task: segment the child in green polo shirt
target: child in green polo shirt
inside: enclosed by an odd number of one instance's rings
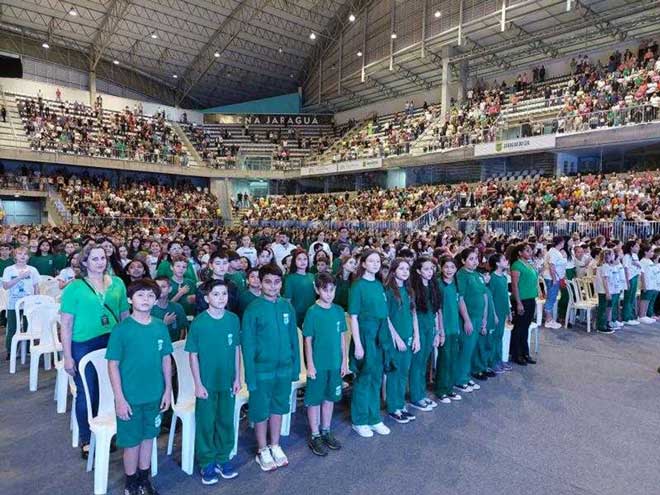
[[[238,315],[241,319],[244,312],[248,305],[257,298],[261,296],[261,283],[259,279],[259,268],[250,268],[247,272],[247,290],[242,291],[239,296],[238,303]]]
[[[334,404],[341,399],[342,387],[342,377],[348,373],[348,366],[346,357],[344,333],[347,329],[345,315],[342,308],[333,303],[336,288],[334,277],[326,273],[320,273],[315,280],[315,290],[319,297],[314,305],[309,308],[306,315],[303,330],[305,353],[307,364],[307,381],[305,395],[305,403],[311,431],[309,446],[313,453],[320,456],[327,456],[327,449],[337,450],[342,447],[330,430]]]
[[[259,273],[263,295],[249,304],[243,316],[241,338],[246,383],[249,391],[249,420],[255,424],[258,452],[255,459],[263,471],[270,471],[288,465],[288,460],[279,444],[282,415],[289,413],[291,408],[290,397],[292,382],[299,379],[300,371],[300,354],[295,311],[290,302],[279,296],[282,283],[282,272],[278,267],[271,265],[261,266]],[[270,430],[270,446],[267,442],[268,430]]]
[[[246,290],[246,273],[245,273],[240,255],[235,251],[229,250],[227,254],[229,262],[229,267],[225,278],[232,281],[238,287],[239,294],[245,290]]]
[[[234,412],[235,396],[241,389],[239,368],[240,358],[239,334],[240,326],[239,319],[235,314],[225,310],[228,300],[228,290],[224,280],[212,280],[203,284],[201,289],[209,308],[204,312],[199,314],[192,322],[185,348],[190,354],[190,362],[195,388],[196,403],[195,416],[196,425],[195,444],[195,454],[201,470],[202,484],[209,485],[217,483],[219,474],[226,479],[235,478],[238,474],[229,462],[234,443]]]
[[[511,319],[511,308],[508,287],[508,281],[506,273],[509,267],[508,259],[499,252],[490,256],[488,261],[491,272],[491,276],[488,285],[491,293],[494,312],[496,317],[495,322],[495,329],[492,336],[491,351],[488,361],[488,365],[494,372],[500,374],[513,368],[507,363],[502,362],[502,341],[505,329],[505,325],[506,321]]]
[[[172,268],[173,274],[170,280],[172,288],[170,299],[173,302],[179,302],[187,315],[195,315],[195,297],[196,283],[193,279],[185,278],[185,273],[188,266],[188,260],[182,255],[172,256]]]
[[[171,384],[172,369],[170,356],[172,347],[166,326],[162,321],[151,316],[151,310],[160,294],[159,286],[152,280],[144,279],[132,283],[126,292],[133,308],[132,315],[116,325],[111,334],[106,352],[109,376],[114,394],[117,419],[116,445],[124,448],[123,460],[126,477],[125,494],[132,495],[157,493],[152,486],[149,477],[152,443],[159,433],[162,413],[170,407],[172,389]]]
[[[180,303],[169,301],[169,296],[171,292],[171,284],[170,279],[166,276],[158,276],[155,280],[161,291],[160,295],[151,311],[151,315],[163,321],[167,327],[172,342],[175,342],[185,337],[185,331],[188,326],[188,321],[184,310]]]
[[[291,269],[284,279],[282,296],[290,301],[295,309],[297,322],[302,326],[307,311],[314,303],[316,299],[316,293],[314,287],[314,275],[308,272],[309,264],[308,255],[304,249],[299,248],[294,250],[292,254]]]

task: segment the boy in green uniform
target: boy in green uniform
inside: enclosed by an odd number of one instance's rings
[[[240,347],[238,342],[240,326],[238,316],[225,310],[228,300],[227,284],[222,280],[212,280],[202,285],[208,309],[193,320],[185,347],[190,354],[190,362],[195,388],[196,403],[195,416],[196,431],[195,438],[195,451],[197,462],[201,469],[202,483],[208,485],[218,483],[217,473],[226,479],[235,478],[238,474],[228,460],[233,447],[235,435],[233,422],[235,398],[241,387],[240,381],[239,360]]]
[[[319,297],[314,305],[309,308],[306,315],[303,330],[305,353],[307,364],[307,381],[305,395],[305,403],[311,431],[309,446],[314,454],[321,456],[327,456],[327,449],[337,450],[342,447],[330,430],[334,404],[341,399],[342,387],[342,377],[348,373],[348,368],[344,335],[347,329],[345,316],[342,308],[333,303],[335,295],[335,282],[333,277],[326,273],[320,273],[315,280],[315,290]]]
[[[245,290],[246,290],[246,275],[244,271],[243,272],[241,257],[234,251],[228,251],[227,254],[229,262],[229,268],[227,273],[226,278],[230,280],[238,287],[239,294]]]
[[[61,247],[63,243],[63,251],[56,251],[54,262],[54,270],[58,273],[62,270],[67,267],[69,258],[72,254],[76,252],[76,248],[74,243],[70,240],[67,240],[60,244]],[[53,244],[55,247],[55,242]]]
[[[173,302],[179,302],[187,315],[195,315],[195,301],[196,281],[184,277],[188,264],[187,259],[181,255],[172,258],[172,268],[173,274],[170,281],[172,288],[170,299]]]
[[[248,305],[243,317],[241,339],[246,382],[249,390],[249,420],[255,424],[258,452],[255,459],[263,471],[270,471],[288,465],[288,460],[279,444],[282,416],[290,411],[290,396],[292,382],[299,379],[300,369],[300,354],[295,311],[291,303],[279,296],[282,283],[282,271],[276,266],[266,265],[260,268],[259,275],[262,287],[262,296]],[[270,429],[270,445],[266,444],[268,429]]]
[[[499,374],[512,369],[510,365],[502,361],[502,341],[505,329],[505,325],[506,321],[511,319],[511,310],[506,271],[509,266],[508,260],[501,254],[497,253],[490,256],[489,261],[489,266],[492,271],[490,281],[488,284],[492,295],[492,303],[496,317],[495,330],[492,336],[492,348],[488,361],[488,365],[494,372]]]
[[[149,278],[133,282],[126,291],[133,308],[132,315],[116,325],[111,334],[106,352],[109,375],[114,394],[117,419],[116,446],[124,448],[123,460],[126,477],[125,495],[148,495],[157,494],[149,479],[152,443],[159,433],[162,413],[170,407],[172,370],[170,357],[172,347],[168,332],[163,322],[151,316],[151,310],[160,294],[159,286]]]
[[[161,291],[160,295],[151,311],[151,315],[163,321],[167,327],[172,342],[175,342],[185,337],[185,331],[188,326],[188,321],[184,310],[180,303],[169,301],[169,297],[171,290],[171,286],[170,279],[165,276],[158,276],[155,280]]]
[[[251,302],[261,296],[261,283],[259,279],[259,268],[250,268],[247,273],[247,289],[240,293],[238,303],[238,316],[242,318],[244,311]]]
[[[4,272],[4,269],[14,264],[14,260],[11,256],[12,252],[12,246],[8,243],[4,242],[0,244],[0,273]]]

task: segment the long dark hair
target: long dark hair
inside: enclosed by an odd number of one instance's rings
[[[462,250],[455,258],[455,262],[457,270],[460,270],[464,265],[466,260],[470,254],[474,253],[478,253],[477,247],[469,247]]]
[[[421,270],[423,264],[428,262],[433,264],[433,259],[423,256],[416,259],[411,270],[411,283],[415,297],[415,303],[418,311],[424,313],[429,312],[436,313],[440,310],[442,301],[437,282],[434,277],[428,281],[427,287],[424,284],[421,275],[417,272]],[[426,290],[429,290],[430,300],[430,308],[428,304],[429,301],[426,296]]]
[[[511,245],[507,250],[506,256],[509,260],[509,264],[511,265],[520,259],[520,254],[523,250],[529,246],[531,248],[530,244],[525,242],[521,242],[516,244]]]
[[[365,272],[363,265],[367,258],[373,254],[378,255],[381,261],[381,268],[382,266],[382,257],[378,251],[371,249],[364,249],[361,254],[358,261],[358,266],[354,274],[354,281],[358,280],[362,278]],[[379,271],[375,276],[376,280],[383,281]]]
[[[402,301],[397,282],[395,272],[402,263],[408,264],[412,277],[412,267],[405,258],[398,257],[393,260],[390,266],[389,271],[384,284],[387,288],[391,289],[395,299],[396,299],[399,307],[401,307]],[[410,302],[410,310],[415,311],[415,293],[411,285],[411,279],[409,276],[408,280],[404,281],[403,288],[407,291]]]

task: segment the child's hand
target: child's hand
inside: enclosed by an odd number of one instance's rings
[[[398,351],[403,352],[407,349],[405,342],[398,335],[394,335],[394,342],[395,346]]]
[[[470,320],[467,320],[464,324],[464,330],[465,332],[469,337],[474,330],[472,323]]]
[[[237,395],[240,391],[242,386],[240,380],[239,378],[235,379],[233,383],[232,390],[233,395]]]
[[[128,402],[124,399],[119,400],[115,400],[115,408],[117,417],[122,420],[128,421],[132,415],[132,410]]]
[[[487,331],[486,325],[483,325],[480,331],[480,334],[483,336],[487,335],[488,332]]]
[[[164,322],[166,326],[168,326],[172,323],[176,321],[176,314],[173,312],[169,312],[167,313],[166,313],[163,319],[163,323]]]
[[[523,302],[518,302],[516,306],[517,314],[519,315],[523,315],[524,313],[524,307],[522,303]]]
[[[195,387],[195,396],[198,398],[203,399],[207,399],[208,397],[208,393],[206,389],[203,385],[198,386],[200,387]]]
[[[164,412],[170,408],[171,402],[171,397],[172,393],[171,390],[165,390],[165,391],[162,397],[160,405],[160,412]]]
[[[315,379],[316,379],[316,370],[314,365],[310,363],[308,363],[307,374],[308,378]]]
[[[187,300],[189,304],[194,304],[196,299],[196,296],[194,294],[187,296]]]
[[[413,340],[412,344],[411,349],[413,353],[417,353],[421,348],[419,337],[414,337]]]
[[[354,355],[357,360],[362,360],[364,357],[364,350],[362,346],[360,345],[355,345],[354,351]]]
[[[346,360],[342,360],[341,369],[341,376],[343,377],[350,373],[350,371],[348,367],[348,364]]]
[[[182,296],[188,293],[189,292],[189,288],[187,285],[183,285],[178,289],[177,294]]]
[[[496,314],[495,316],[494,314],[494,324],[496,327],[499,323],[499,319]]]

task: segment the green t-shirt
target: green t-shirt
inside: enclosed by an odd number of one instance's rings
[[[298,380],[300,372],[300,353],[295,310],[289,301],[281,297],[274,301],[270,301],[261,296],[248,305],[243,316],[241,332],[241,343],[244,363],[245,377],[249,390],[254,390],[260,380],[271,380],[277,377]]]
[[[176,301],[175,302],[179,303],[183,308],[186,315],[195,315],[195,303],[188,302],[188,297],[196,294],[196,283],[193,279],[188,279],[184,277],[183,282],[179,283],[172,278],[170,278],[171,291],[170,292],[170,300],[176,295],[179,289],[183,286],[188,286],[188,292]]]
[[[31,256],[27,264],[36,268],[40,275],[50,276],[54,276],[56,274],[55,265],[55,257],[50,254],[43,256],[40,255],[36,256]]]
[[[500,320],[505,319],[510,312],[510,302],[508,288],[508,281],[506,275],[498,275],[493,271],[488,285],[491,291],[494,310]]]
[[[106,360],[119,361],[119,368],[122,384],[122,390],[128,403],[136,405],[161,401],[164,390],[164,380],[162,366],[162,358],[172,353],[173,349],[166,326],[160,319],[152,318],[149,324],[138,323],[133,317],[128,317],[116,326],[111,333],[106,352]]]
[[[2,272],[3,274],[5,269],[9,266],[13,265],[15,263],[14,259],[10,257],[11,258],[9,258],[5,260],[0,259],[0,275]]]
[[[162,308],[156,304],[152,307],[151,314],[152,316],[163,321],[166,314],[169,313],[175,313],[176,319],[167,326],[170,339],[173,342],[180,340],[182,330],[188,326],[188,321],[184,310],[180,303],[168,301],[167,308]]]
[[[253,293],[248,289],[240,293],[238,303],[238,313],[241,318],[245,310],[250,303],[259,297]]]
[[[337,255],[333,260],[331,267],[331,273],[334,275],[338,274],[341,269],[341,259]]]
[[[334,303],[342,307],[345,312],[348,308],[348,298],[350,286],[351,285],[350,278],[348,280],[344,280],[341,276],[336,276],[336,285],[335,298]]]
[[[396,331],[409,348],[412,344],[413,324],[412,312],[410,308],[410,299],[407,290],[403,287],[398,288],[400,299],[396,298],[394,290],[388,287],[386,291],[389,318]]]
[[[111,277],[112,282],[103,296],[97,293],[81,279],[74,280],[65,287],[61,297],[61,312],[74,315],[72,335],[73,342],[83,342],[110,332],[117,323],[123,312],[127,312],[129,308],[126,291],[123,281],[117,277]],[[106,308],[103,303],[109,307],[111,311]]]
[[[237,286],[239,293],[244,291],[247,287],[247,282],[245,272],[241,271],[237,271],[235,272],[226,274],[224,278],[230,280]]]
[[[312,345],[314,365],[317,371],[336,370],[341,369],[342,355],[341,349],[342,333],[347,331],[345,315],[343,309],[336,304],[332,304],[330,308],[324,308],[317,304],[313,304],[307,311],[303,327],[303,337],[312,337]]]
[[[387,298],[383,286],[380,281],[376,280],[371,281],[361,278],[352,283],[349,291],[348,312],[351,315],[356,315],[360,318],[376,319],[379,320],[387,318],[388,314]]]
[[[58,253],[58,254],[54,256],[54,268],[57,273],[66,267],[68,262],[68,256],[64,253]]]
[[[285,276],[283,284],[282,293],[283,297],[290,300],[296,312],[296,319],[299,325],[302,325],[307,311],[316,301],[316,295],[314,287],[314,278],[312,274],[308,273],[302,275],[297,273],[293,273]]]
[[[460,333],[459,306],[460,298],[455,282],[447,283],[441,278],[438,283],[442,299],[442,307],[443,327],[446,335],[456,335]]]
[[[418,306],[417,311],[418,325],[420,333],[428,334],[435,331],[435,314],[432,308],[431,295],[430,286],[423,286],[424,296],[425,297],[428,310],[423,313]],[[428,283],[435,283],[435,280],[433,280]]]
[[[477,271],[469,271],[463,267],[458,271],[456,276],[458,292],[464,299],[470,318],[482,319],[484,314],[485,304],[484,296],[486,293],[486,286],[482,277]]]
[[[225,311],[221,318],[215,318],[205,311],[197,316],[190,325],[190,329],[185,346],[186,351],[198,354],[201,382],[208,391],[230,391],[235,378],[235,363],[236,349],[239,344],[240,332],[240,325],[238,317],[233,312]]]
[[[528,263],[519,259],[514,262],[511,267],[511,271],[519,272],[518,286],[519,296],[521,301],[527,299],[532,299],[538,297],[538,275],[535,269]]]
[[[162,276],[173,277],[172,265],[169,260],[165,259],[159,263],[156,272],[156,277]],[[183,276],[188,279],[193,280],[196,284],[197,280],[197,276],[194,268],[190,260]]]

